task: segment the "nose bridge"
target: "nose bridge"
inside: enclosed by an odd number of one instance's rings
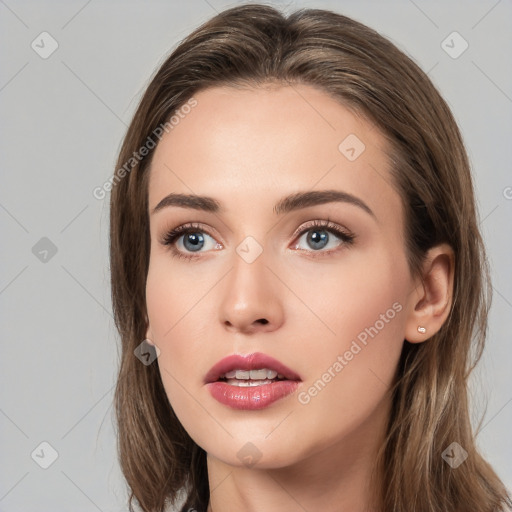
[[[265,327],[266,330],[275,329],[282,321],[282,315],[283,311],[281,302],[279,298],[279,291],[275,281],[275,277],[266,265],[270,266],[269,256],[262,245],[252,237],[246,237],[236,248],[233,254],[233,267],[226,282],[220,307],[221,320],[226,326],[243,331]]]

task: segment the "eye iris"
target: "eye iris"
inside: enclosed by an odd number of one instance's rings
[[[307,238],[308,242],[309,243],[316,249],[325,247],[326,244],[328,240],[328,235],[326,231],[324,230],[314,230],[309,233]],[[320,248],[317,244],[321,244]]]
[[[199,233],[189,233],[184,236],[184,245],[187,250],[196,251],[200,249],[201,249],[204,244],[204,237]],[[190,246],[186,244],[190,244],[188,243],[193,244]]]

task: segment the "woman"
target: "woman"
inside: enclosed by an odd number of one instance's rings
[[[511,503],[507,490],[476,448],[468,411],[467,378],[483,349],[487,322],[489,283],[484,249],[478,227],[470,169],[460,133],[448,107],[425,74],[406,56],[376,32],[344,16],[321,10],[302,10],[285,17],[272,7],[250,4],[223,11],[184,40],[159,69],[146,90],[124,140],[111,186],[111,259],[113,306],[122,342],[122,357],[116,394],[121,466],[134,498],[144,511],[159,511],[181,502],[181,510],[213,511],[300,510],[486,512],[507,510]]]

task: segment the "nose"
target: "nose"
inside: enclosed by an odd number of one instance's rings
[[[221,321],[227,331],[245,333],[270,332],[276,330],[282,325],[284,315],[282,299],[283,290],[277,278],[267,265],[267,261],[264,250],[255,261],[249,263],[236,253],[233,258],[233,267],[224,281],[219,312]]]

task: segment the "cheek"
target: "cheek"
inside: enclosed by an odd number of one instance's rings
[[[146,286],[146,300],[152,335],[162,343],[161,350],[167,350],[171,345],[175,349],[179,349],[180,345],[177,340],[186,338],[188,347],[193,346],[199,341],[192,336],[192,332],[187,336],[182,334],[189,332],[190,325],[202,315],[202,310],[207,302],[207,296],[211,288],[215,283],[216,277],[211,272],[199,271],[194,268],[194,264],[174,264],[171,255],[165,254],[157,254],[150,262]],[[187,342],[192,338],[192,344]]]
[[[214,336],[214,325],[218,318],[215,314],[215,306],[218,302],[215,296],[215,285],[226,271],[221,269],[211,269],[207,272],[195,270],[193,264],[178,264],[169,261],[170,256],[166,255],[151,261],[146,286],[146,302],[153,340],[161,350],[157,361],[164,389],[175,414],[193,440],[203,447],[210,447],[213,438],[220,444],[232,441],[219,421],[210,413],[211,405],[206,402],[203,382],[204,374],[220,356],[212,356],[218,336]]]
[[[146,286],[146,301],[150,327],[150,337],[160,350],[158,362],[163,382],[170,400],[179,396],[182,382],[189,390],[191,385],[198,386],[202,381],[202,374],[194,369],[204,367],[205,343],[211,342],[205,327],[212,322],[207,316],[208,294],[216,280],[213,276],[203,279],[198,276],[198,272],[193,270],[193,266],[170,264],[168,255],[161,255],[150,262]]]
[[[353,431],[370,417],[385,397],[392,384],[402,348],[405,325],[405,300],[407,293],[407,274],[405,264],[397,254],[377,258],[353,260],[346,268],[332,273],[329,280],[313,273],[308,276],[322,284],[321,291],[311,286],[312,281],[308,280],[299,292],[308,297],[308,304],[313,311],[318,311],[322,324],[311,315],[306,324],[302,321],[303,332],[317,332],[322,334],[306,338],[302,349],[305,357],[309,362],[307,378],[297,397],[298,401],[302,406],[300,421],[304,431],[322,430],[325,441]],[[317,420],[320,416],[326,419],[319,428]]]
[[[294,272],[298,275],[307,276],[307,280],[291,276],[294,294],[300,301],[290,295],[289,299],[295,306],[287,312],[292,318],[292,323],[300,325],[306,322],[311,333],[316,323],[317,337],[325,340],[321,347],[342,348],[346,342],[376,323],[381,335],[386,331],[391,339],[393,329],[402,326],[402,315],[397,311],[403,308],[408,282],[405,257],[390,251],[380,251],[381,256],[375,256],[369,252],[349,253],[337,263],[319,265],[302,263]],[[384,319],[379,317],[384,313]]]

